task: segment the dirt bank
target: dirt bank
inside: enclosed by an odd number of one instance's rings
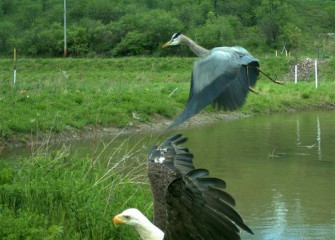
[[[81,139],[100,138],[108,136],[114,136],[119,134],[123,135],[137,133],[156,133],[164,131],[173,120],[157,115],[156,114],[151,122],[141,122],[135,119],[124,128],[93,126],[88,126],[81,130],[70,128],[66,131],[60,133],[56,133],[51,130],[48,132],[40,132],[36,134],[15,134],[12,139],[6,141],[3,145],[6,146],[28,146],[47,142],[52,143],[71,141]],[[185,128],[194,127],[222,121],[229,121],[243,117],[248,117],[249,115],[233,112],[222,112],[208,113],[204,112],[195,116],[188,121],[177,128],[175,128],[181,131]]]

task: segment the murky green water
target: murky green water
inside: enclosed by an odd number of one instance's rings
[[[213,175],[223,178],[228,184],[227,190],[235,197],[238,210],[255,233],[253,237],[243,233],[243,239],[262,239],[267,240],[278,239],[335,239],[335,112],[314,112],[312,113],[298,113],[239,119],[238,120],[185,131],[184,132],[189,138],[188,145],[195,155],[195,163],[197,167],[208,168]]]
[[[335,111],[321,112],[297,113],[245,118],[208,126],[177,131],[187,136],[190,140],[185,145],[195,154],[195,166],[209,169],[212,175],[222,178],[228,183],[227,191],[233,195],[237,203],[237,209],[254,232],[254,236],[242,232],[242,239],[278,240],[309,239],[307,240],[335,239],[335,117]],[[146,151],[149,142],[156,138],[155,134],[151,136],[146,136],[135,134],[126,144],[122,138],[116,140],[110,148],[104,151],[107,156],[113,152],[122,144],[126,152],[139,151]],[[100,152],[104,145],[97,150],[96,145],[89,141],[84,141],[72,146],[78,152],[90,156]],[[14,156],[19,154],[19,150],[2,152]],[[23,151],[30,152],[29,148]],[[133,146],[138,143],[134,149]]]

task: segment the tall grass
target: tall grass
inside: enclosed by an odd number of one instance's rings
[[[71,152],[71,148],[67,147],[51,151],[47,149],[47,144],[35,151],[33,155],[15,166],[1,163],[0,174],[0,239],[137,239],[137,233],[130,228],[115,228],[112,224],[112,216],[129,207],[137,207],[150,216],[152,212],[151,207],[151,194],[146,179],[146,170],[145,155],[139,146],[131,147],[125,151],[126,140],[116,147],[107,157],[103,157],[108,145],[113,144],[114,139],[99,153],[87,158],[80,158]]]

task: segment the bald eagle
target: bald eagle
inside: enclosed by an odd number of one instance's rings
[[[232,196],[222,190],[226,187],[225,181],[217,178],[208,177],[209,173],[207,169],[195,169],[192,162],[193,156],[189,149],[178,146],[188,140],[180,134],[178,134],[165,140],[160,146],[154,146],[150,151],[148,157],[148,174],[154,199],[154,224],[149,221],[139,210],[132,208],[124,211],[113,218],[114,225],[123,223],[134,226],[142,240],[171,240],[184,239],[190,240],[194,239],[205,240],[223,240],[227,239],[231,240],[240,239],[239,228],[253,234],[252,230],[246,225],[241,217],[233,208],[235,201]]]

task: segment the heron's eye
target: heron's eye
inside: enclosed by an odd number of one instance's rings
[[[172,39],[172,40],[177,38],[180,34],[180,32],[173,34]]]

